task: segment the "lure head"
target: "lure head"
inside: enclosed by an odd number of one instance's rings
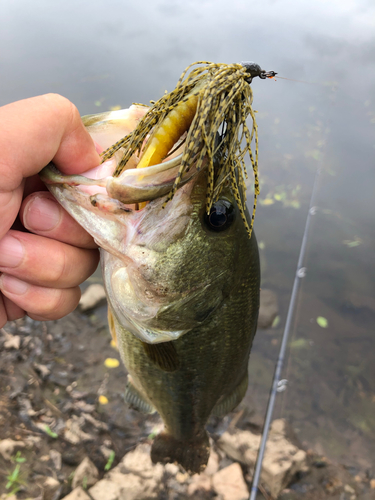
[[[250,77],[246,79],[247,83],[251,84],[253,77],[258,77],[262,79],[269,78],[273,78],[277,73],[273,71],[268,71],[268,72],[262,69],[261,68],[257,63],[249,61],[245,61],[247,62],[241,62],[241,65],[245,68],[247,73],[249,73]]]
[[[264,72],[258,64],[254,62],[248,61],[244,62],[241,62],[241,63],[249,74],[250,75],[248,79],[246,80],[249,84],[251,83],[253,78],[259,76],[264,73]]]

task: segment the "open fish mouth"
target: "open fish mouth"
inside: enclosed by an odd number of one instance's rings
[[[182,152],[158,164],[142,168],[137,168],[138,158],[134,156],[130,160],[120,176],[113,175],[117,167],[115,159],[108,160],[97,167],[87,172],[83,175],[62,175],[52,163],[45,167],[40,174],[43,181],[48,185],[63,185],[68,189],[72,187],[80,187],[81,193],[90,194],[93,206],[95,206],[95,195],[108,197],[108,201],[120,206],[115,200],[123,204],[131,205],[154,200],[168,194],[173,187],[181,165]],[[181,186],[190,180],[198,172],[194,167],[181,178]],[[138,113],[137,106],[133,106],[127,110],[122,110],[125,121],[129,119],[129,113],[135,108],[134,114]],[[102,126],[105,120],[101,119],[97,126]],[[119,120],[121,116],[117,115]],[[91,116],[87,117],[92,120]]]
[[[83,175],[64,175],[51,163],[40,173],[42,180],[49,186],[63,185],[68,189],[72,187],[79,187],[82,193],[90,195],[94,207],[97,194],[102,204],[104,195],[108,197],[108,202],[119,208],[121,204],[132,205],[154,200],[168,194],[172,188],[181,165],[182,153],[178,154],[174,153],[170,159],[167,158],[161,163],[143,168],[137,168],[140,159],[134,155],[129,160],[126,167],[120,176],[113,175],[117,167],[116,157],[108,160]],[[112,120],[111,113],[83,117],[84,124],[89,123],[88,129],[94,137],[98,133],[101,138],[100,130],[106,131],[111,125]],[[140,106],[134,106],[116,113],[116,122],[113,127],[119,126],[122,121],[127,122],[140,114]],[[194,168],[181,178],[181,185],[185,184],[198,172]],[[147,107],[142,107],[141,112],[147,111]],[[112,132],[111,136],[115,136]]]

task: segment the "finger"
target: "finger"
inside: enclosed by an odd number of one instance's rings
[[[4,126],[4,130],[0,137],[1,162],[0,167],[2,181],[1,186],[1,191],[12,191],[20,185],[23,178],[29,177],[37,173],[46,165],[53,160],[60,170],[68,174],[83,172],[98,165],[100,160],[93,141],[83,125],[78,110],[70,101],[63,97],[55,94],[49,94],[15,102],[0,108],[0,121]]]
[[[13,321],[17,319],[23,318],[26,314],[25,311],[16,304],[9,299],[7,297],[3,296],[3,300],[7,316],[7,321]]]
[[[56,288],[69,288],[80,284],[94,272],[98,264],[100,253],[96,250],[82,249],[41,236],[10,230],[0,242],[0,271],[35,285]]]
[[[29,196],[23,201],[20,212],[20,218],[25,228],[34,233],[82,248],[97,248],[97,245],[91,236],[57,203],[52,195],[48,192],[38,192]]]
[[[42,321],[47,320],[59,319],[74,310],[78,305],[81,294],[79,286],[65,289],[57,289],[44,287],[33,285],[6,274],[0,275],[0,288],[5,296],[26,312],[31,318]]]

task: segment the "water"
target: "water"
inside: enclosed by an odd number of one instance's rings
[[[375,410],[374,326],[375,322],[374,192],[375,118],[375,7],[371,0],[340,0],[305,2],[283,0],[263,1],[192,1],[184,3],[168,1],[55,2],[19,0],[0,4],[0,104],[48,92],[57,92],[71,99],[83,114],[104,111],[113,106],[127,107],[132,102],[146,102],[159,98],[166,89],[171,90],[185,66],[198,59],[221,62],[256,61],[266,70],[276,70],[282,77],[309,82],[305,83],[280,79],[276,81],[253,81],[254,108],[258,110],[260,149],[261,199],[254,228],[262,245],[262,287],[277,291],[280,308],[280,321],[277,327],[257,334],[251,358],[249,395],[259,412],[264,411],[284,324],[316,167],[322,168],[317,200],[318,210],[309,240],[306,263],[307,275],[301,288],[284,377],[288,379],[288,389],[277,397],[276,415],[290,419],[303,443],[324,455],[362,469],[369,467],[375,454],[375,425],[372,416]],[[328,328],[322,328],[315,321],[320,316],[328,320]]]

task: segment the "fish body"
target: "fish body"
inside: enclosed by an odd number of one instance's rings
[[[247,388],[247,368],[252,341],[255,334],[259,303],[259,285],[260,279],[258,249],[254,233],[249,240],[237,208],[234,203],[234,219],[226,231],[216,232],[209,229],[205,221],[205,203],[206,181],[202,175],[185,190],[190,190],[191,213],[184,229],[161,248],[158,241],[151,239],[149,244],[134,247],[135,264],[141,275],[138,279],[148,286],[142,291],[147,295],[160,294],[167,305],[159,309],[154,328],[189,330],[174,341],[148,345],[135,336],[119,320],[118,310],[112,305],[113,325],[122,359],[130,374],[132,387],[128,387],[128,398],[137,407],[146,402],[160,414],[165,425],[165,431],[155,439],[152,450],[152,459],[156,462],[178,461],[188,471],[200,472],[208,460],[208,438],[204,426],[212,413],[222,416],[235,408],[243,398]],[[103,269],[107,290],[111,287],[113,276],[110,254],[103,254]],[[228,189],[225,199],[235,203]],[[174,349],[163,350],[170,344]]]
[[[41,176],[53,194],[74,218],[93,236],[100,247],[103,276],[109,305],[109,326],[130,376],[124,397],[132,406],[146,413],[159,412],[165,425],[164,431],[155,438],[151,453],[153,462],[177,462],[191,473],[201,472],[206,466],[209,455],[209,442],[205,426],[210,415],[222,416],[234,409],[241,401],[247,389],[249,355],[256,330],[259,306],[260,272],[258,248],[249,213],[236,183],[240,178],[243,186],[243,152],[233,158],[227,155],[242,142],[219,134],[219,147],[202,131],[205,141],[202,151],[197,150],[200,139],[196,132],[187,136],[187,146],[180,140],[172,154],[156,165],[148,163],[142,168],[136,168],[142,161],[142,146],[138,140],[124,165],[123,149],[134,143],[134,134],[119,140],[124,130],[136,128],[146,137],[143,115],[149,116],[145,107],[133,106],[128,110],[89,116],[83,119],[90,133],[106,150],[103,158],[110,160],[83,176],[64,176],[51,165],[42,170]],[[170,105],[175,111],[191,104],[190,95],[199,103],[204,99],[190,89],[179,107]],[[154,129],[150,137],[159,141],[178,119],[175,115],[166,128]],[[244,109],[252,111],[250,104],[243,108],[238,100],[235,114],[228,115],[232,121]],[[199,169],[189,158],[189,147],[199,158]],[[224,106],[232,113],[224,94],[219,110]],[[234,71],[244,76],[243,70],[234,64]],[[216,127],[220,125],[220,117],[212,116]],[[257,163],[250,154],[255,174]],[[157,156],[157,143],[150,155]],[[250,132],[246,131],[246,141],[251,140]],[[207,125],[208,110],[202,122]],[[155,121],[151,116],[150,124],[155,128]],[[233,126],[227,124],[227,135]]]
[[[247,368],[251,346],[256,331],[259,303],[260,271],[258,249],[254,231],[250,239],[245,229],[234,198],[229,188],[223,191],[221,197],[233,211],[227,228],[217,231],[212,228],[205,213],[207,176],[202,172],[178,190],[174,198],[162,209],[165,197],[151,201],[144,209],[120,214],[109,213],[102,207],[93,207],[77,187],[65,184],[49,186],[51,191],[62,204],[96,239],[101,246],[101,261],[104,281],[109,304],[109,321],[111,332],[117,343],[121,357],[130,375],[125,394],[128,402],[140,411],[151,413],[156,410],[163,419],[165,430],[155,439],[152,449],[153,462],[177,462],[190,472],[202,472],[208,460],[209,446],[205,425],[210,415],[224,416],[239,404],[247,389]]]

